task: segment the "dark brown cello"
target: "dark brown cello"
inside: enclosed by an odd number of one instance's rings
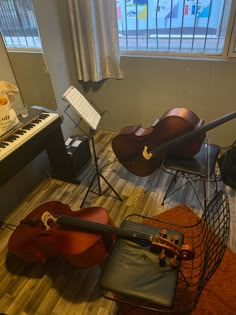
[[[59,222],[55,222],[54,218],[65,216],[69,216],[73,220],[89,220],[91,225],[93,222],[107,225],[112,224],[107,211],[105,209],[97,207],[84,208],[79,211],[72,211],[69,206],[58,201],[52,201],[41,205],[34,210],[21,221],[10,237],[8,244],[8,248],[9,252],[14,254],[27,263],[46,262],[49,258],[56,257],[62,257],[67,261],[78,268],[85,269],[100,263],[106,256],[113,244],[114,237],[110,234],[93,233],[89,233],[81,228],[80,230],[71,228],[67,229],[67,225]]]
[[[133,240],[142,240],[149,244],[153,250],[159,251],[164,249],[167,256],[175,256],[179,259],[189,260],[194,258],[194,253],[188,244],[182,244],[180,248],[172,242],[159,236],[134,230],[116,227],[112,223],[106,209],[98,207],[94,207],[84,208],[79,211],[72,211],[69,206],[57,201],[51,201],[40,206],[34,210],[22,220],[11,236],[8,243],[8,248],[9,252],[17,256],[27,263],[45,262],[52,257],[62,257],[77,268],[88,268],[101,263],[109,252],[113,244],[115,234],[125,238]]]
[[[157,169],[159,168],[163,160],[170,157],[177,158],[189,158],[198,153],[205,138],[206,131],[210,130],[236,117],[236,112],[232,112],[209,123],[204,125],[204,120],[200,119],[191,111],[185,108],[175,108],[168,111],[149,128],[144,128],[140,126],[132,126],[123,128],[118,135],[113,138],[112,143],[112,149],[121,164],[129,171],[133,174],[139,176],[147,176],[151,174]]]

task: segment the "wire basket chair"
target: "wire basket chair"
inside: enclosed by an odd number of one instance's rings
[[[131,222],[135,222],[136,229],[159,233],[162,229],[167,229],[168,238],[175,233],[182,235],[181,244],[187,244],[194,254],[194,258],[189,260],[179,259],[177,268],[173,268],[170,263],[171,258],[166,258],[166,265],[160,268],[160,252],[154,252],[145,244],[117,238],[103,270],[100,280],[100,286],[102,290],[102,296],[120,303],[119,314],[125,314],[123,306],[127,304],[131,306],[169,313],[185,313],[192,312],[196,307],[202,292],[207,283],[221,263],[226,249],[229,236],[230,218],[230,211],[228,199],[225,193],[219,191],[210,202],[200,218],[196,217],[192,225],[182,225],[172,220],[167,222],[157,218],[152,218],[137,214],[130,215],[123,221],[122,226],[132,226]],[[192,210],[186,206],[177,206],[175,211],[184,211],[193,215]]]

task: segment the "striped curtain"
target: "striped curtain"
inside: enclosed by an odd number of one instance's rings
[[[77,70],[78,76],[78,80],[85,81],[99,81],[110,78],[117,79],[123,79],[123,74],[120,65],[119,46],[119,42],[117,25],[116,6],[116,0],[68,0],[69,12],[74,49]]]

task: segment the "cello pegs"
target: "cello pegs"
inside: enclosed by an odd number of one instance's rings
[[[179,239],[178,235],[174,234],[173,234],[171,238],[171,242],[177,245],[179,244]]]
[[[174,255],[174,257],[170,259],[170,263],[173,268],[177,268],[178,266],[178,262],[177,257],[178,259],[177,255]],[[179,243],[179,239],[178,235],[174,234],[173,236],[172,234],[171,242],[175,244],[176,245],[180,244]]]
[[[159,234],[160,236],[161,237],[167,239],[167,230],[166,229],[162,229]]]
[[[187,244],[183,244],[181,247],[180,252],[181,250],[181,258],[184,260],[193,260],[195,256],[194,250]]]
[[[165,251],[163,248],[159,256],[159,264],[162,268],[163,267],[166,265],[166,259],[165,261],[166,257]]]
[[[164,267],[166,264],[166,260],[165,262],[166,256],[165,249],[162,249],[160,254],[159,257],[159,263],[161,267]],[[162,229],[159,234],[160,236],[161,237],[167,239],[167,231],[166,229]]]
[[[170,263],[172,268],[176,269],[178,266],[178,264],[177,255],[174,255],[174,257],[170,259]]]

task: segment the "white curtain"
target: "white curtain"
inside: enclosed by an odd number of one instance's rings
[[[98,81],[109,78],[119,79],[123,78],[123,74],[120,65],[119,46],[116,11],[116,0],[68,0],[69,12],[76,64],[78,76],[78,79],[84,81]]]

